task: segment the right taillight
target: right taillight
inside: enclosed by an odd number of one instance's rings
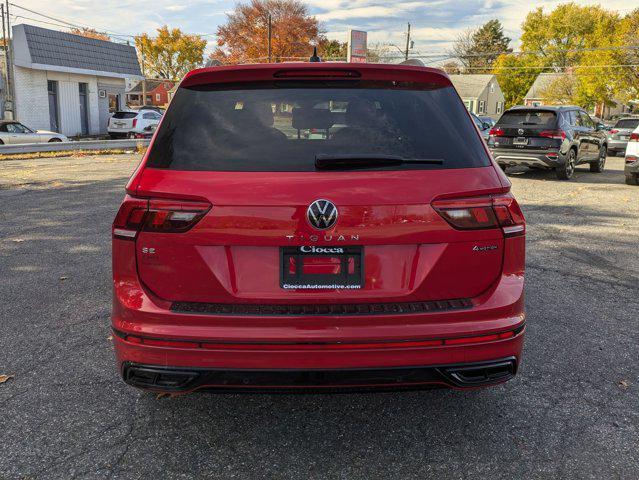
[[[566,138],[566,132],[562,130],[546,130],[539,133],[539,136],[542,137],[556,139],[560,139],[562,140]]]
[[[634,132],[630,135],[629,140],[631,142],[639,142],[639,133]]]
[[[151,199],[142,199],[127,195],[124,200],[113,223],[113,235],[118,238],[129,239],[134,239],[139,231],[162,233],[181,233],[190,229],[210,210],[211,206],[208,202],[185,200]]]
[[[525,235],[525,219],[517,202],[511,194],[441,200],[433,202],[432,207],[454,228],[460,230],[474,230],[494,228],[500,227],[506,237]]]
[[[503,129],[496,127],[494,127],[489,130],[489,136],[503,136],[504,134],[504,133]]]

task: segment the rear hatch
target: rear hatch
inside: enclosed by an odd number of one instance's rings
[[[124,130],[124,131],[133,129],[135,125],[135,120],[138,114],[135,112],[119,111],[121,112],[115,112],[109,120],[109,128],[115,130]]]
[[[214,78],[185,80],[177,92],[163,120],[143,168],[131,183],[130,192],[147,202],[149,212],[136,241],[138,273],[145,286],[161,298],[176,302],[298,304],[442,300],[474,297],[489,288],[501,273],[505,233],[497,225],[495,203],[509,200],[462,103],[447,79],[436,73],[422,73],[421,81],[399,86],[397,81],[367,80],[376,70],[360,68],[358,80],[309,78],[219,85]]]
[[[490,132],[489,146],[496,148],[512,149],[543,150],[560,147],[564,133],[559,129],[557,113],[551,110],[529,109],[518,109],[505,112]]]
[[[614,140],[624,141],[628,141],[632,133],[639,125],[639,118],[620,119],[610,131],[610,138]]]

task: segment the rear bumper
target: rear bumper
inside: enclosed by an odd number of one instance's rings
[[[565,163],[566,157],[558,149],[538,150],[516,149],[506,149],[490,148],[491,152],[496,162],[501,165],[537,167],[550,168],[554,168]]]
[[[624,169],[626,175],[635,175],[639,174],[639,151],[634,155],[638,160],[630,161],[631,162],[627,161],[633,159],[631,157],[630,159],[628,154],[626,154],[626,161]]]
[[[125,382],[138,388],[173,393],[185,393],[197,390],[220,392],[288,392],[313,391],[317,392],[387,390],[409,390],[433,387],[474,388],[498,384],[511,379],[516,373],[518,365],[516,357],[508,357],[492,361],[457,364],[379,368],[298,370],[294,369],[261,369],[257,370],[237,369],[232,370],[216,369],[164,367],[129,363],[122,364],[122,375]]]
[[[610,139],[610,137],[607,141],[607,148],[609,151],[622,152],[626,150],[628,142],[628,140],[618,140]]]
[[[432,384],[463,388],[481,386],[504,381],[514,375],[521,359],[524,331],[524,236],[507,239],[504,245],[503,271],[492,286],[478,296],[462,302],[453,300],[427,302],[391,311],[375,307],[357,313],[333,308],[318,309],[312,314],[292,308],[281,310],[277,307],[267,314],[261,306],[255,310],[246,308],[223,312],[218,305],[202,311],[174,310],[175,304],[156,297],[140,283],[135,266],[133,243],[122,240],[114,241],[114,271],[117,275],[114,285],[112,320],[114,346],[119,370],[130,384],[159,391],[186,392],[202,388],[223,389],[231,387],[265,389],[294,388],[304,378],[303,387],[334,388],[420,388]],[[456,383],[449,374],[452,369],[472,364],[499,363],[512,358],[514,362],[510,374],[471,385]],[[135,367],[142,373],[146,369],[168,369],[169,373],[182,372],[191,380],[177,389],[170,385],[140,383],[130,375]],[[380,372],[380,381],[373,381],[370,372]],[[333,380],[327,383],[321,380],[322,375]],[[236,385],[239,377],[243,385]]]

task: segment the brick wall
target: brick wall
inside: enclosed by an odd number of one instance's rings
[[[16,66],[14,69],[14,79],[16,102],[16,119],[32,129],[40,129],[49,130],[50,126],[48,105],[47,82],[46,71],[33,70]]]

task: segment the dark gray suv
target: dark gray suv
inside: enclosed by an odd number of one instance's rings
[[[572,106],[567,107],[542,106],[544,107],[514,107],[506,111],[490,131],[488,145],[497,163],[503,168],[512,165],[521,165],[535,168],[554,169],[558,179],[565,180],[572,178],[577,164],[589,163],[591,172],[599,173],[604,170],[607,150],[607,135],[597,128],[596,124],[582,108]]]

